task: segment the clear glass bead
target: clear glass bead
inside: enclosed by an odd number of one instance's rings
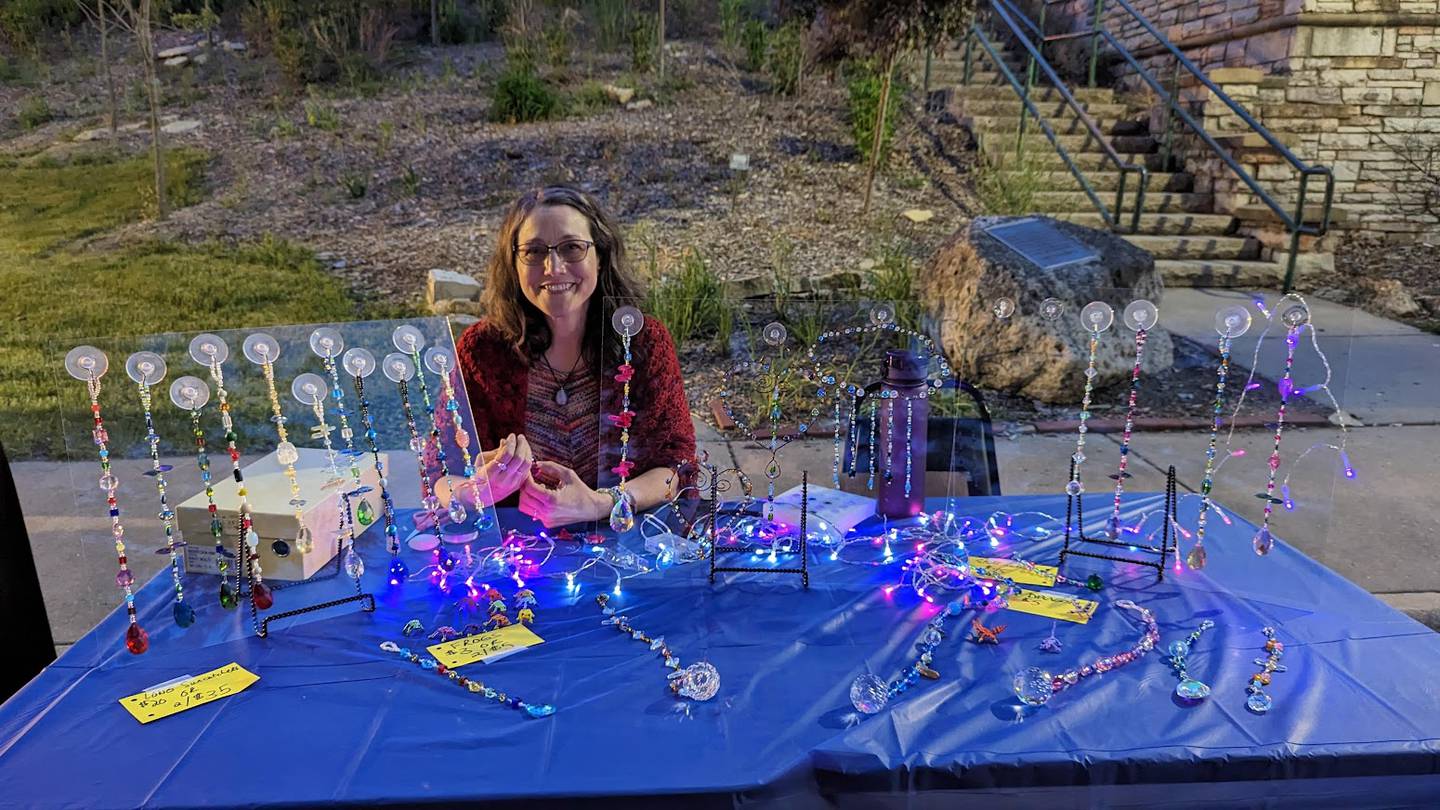
[[[1025,704],[1031,706],[1037,706],[1044,705],[1053,695],[1053,678],[1049,673],[1038,667],[1029,667],[1022,670],[1015,675],[1012,682],[1013,689],[1017,697]]]
[[[286,441],[278,444],[276,448],[276,455],[277,461],[283,465],[291,465],[295,463],[299,460],[299,455],[298,450],[293,443]]]
[[[855,709],[864,714],[875,714],[882,710],[888,702],[889,698],[887,684],[875,675],[869,673],[858,676],[852,683],[849,693],[851,702]]]

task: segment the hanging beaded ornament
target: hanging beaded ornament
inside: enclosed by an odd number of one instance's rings
[[[1284,644],[1277,639],[1275,628],[1267,626],[1261,629],[1267,640],[1264,646],[1266,657],[1253,662],[1262,668],[1250,678],[1246,687],[1247,696],[1246,707],[1253,713],[1264,714],[1272,708],[1273,700],[1266,690],[1270,683],[1272,674],[1286,671],[1286,667],[1279,663],[1284,651]]]
[[[271,420],[275,425],[278,441],[275,452],[276,459],[283,467],[291,495],[289,503],[293,510],[296,524],[295,547],[301,554],[308,554],[314,548],[311,530],[305,525],[303,508],[306,501],[300,497],[300,488],[295,466],[299,458],[298,448],[288,440],[287,419],[283,413],[275,381],[274,364],[280,353],[279,343],[271,336],[264,333],[255,333],[245,339],[242,349],[247,359],[261,367],[272,412]],[[288,557],[292,545],[283,539],[276,539],[272,544],[272,552],[279,557]]]
[[[166,361],[159,355],[149,350],[133,353],[126,361],[126,373],[136,384],[144,419],[151,469],[143,473],[154,480],[160,506],[159,513],[167,546],[159,552],[168,554],[173,587],[175,595],[172,614],[177,627],[187,628],[195,621],[195,611],[184,599],[184,585],[180,551],[185,543],[177,539],[175,514],[168,501],[168,483],[164,474],[173,468],[161,463],[159,452],[160,438],[155,429],[153,406],[153,386],[162,382],[167,370]]]
[[[426,368],[439,377],[443,388],[444,409],[451,419],[454,440],[460,451],[463,467],[463,479],[452,487],[451,521],[457,525],[464,520],[462,503],[456,505],[462,492],[476,486],[476,467],[470,448],[472,440],[470,433],[465,429],[454,378],[458,370],[454,355],[450,349],[440,346],[433,346],[425,351],[423,359]],[[473,525],[480,532],[490,531],[496,524],[493,508],[484,506],[482,499],[476,498],[476,512]]]
[[[1213,419],[1207,445],[1205,466],[1200,489],[1202,498],[1197,520],[1195,544],[1185,559],[1187,564],[1193,570],[1203,569],[1207,561],[1206,550],[1204,546],[1208,517],[1212,504],[1211,496],[1216,465],[1216,451],[1219,431],[1222,424],[1232,342],[1248,330],[1252,321],[1249,311],[1243,306],[1232,306],[1221,310],[1216,314],[1215,327],[1220,336],[1218,347],[1220,362],[1217,369],[1216,393],[1213,403]]]
[[[378,434],[370,414],[369,403],[364,387],[364,379],[372,374],[376,368],[375,357],[366,349],[357,347],[347,350],[342,358],[342,366],[352,377],[352,383],[359,402],[360,413],[366,441],[377,475],[381,498],[387,549],[392,557],[387,573],[388,582],[393,586],[403,584],[409,576],[409,569],[402,559],[394,513],[394,507],[377,442]],[[357,511],[357,522],[367,524],[373,521],[373,513],[368,521],[361,518],[369,502],[363,500]]]
[[[291,386],[292,395],[302,404],[311,408],[317,423],[312,429],[312,437],[322,438],[331,478],[326,487],[342,486],[341,495],[343,501],[339,527],[336,538],[341,547],[335,551],[343,556],[343,568],[357,585],[364,570],[363,560],[354,550],[355,537],[354,526],[351,516],[351,497],[371,490],[367,487],[359,486],[359,470],[352,457],[351,463],[356,487],[343,486],[348,483],[338,470],[337,459],[339,455],[330,438],[333,428],[326,422],[325,403],[329,396],[326,380],[317,374],[307,372],[296,377]]]
[[[1276,483],[1281,460],[1280,452],[1288,400],[1294,391],[1292,374],[1295,355],[1301,332],[1309,322],[1309,310],[1304,304],[1296,302],[1287,306],[1279,312],[1280,320],[1286,327],[1286,356],[1284,370],[1278,385],[1280,401],[1277,411],[1272,452],[1267,463],[1269,469],[1265,491],[1256,495],[1264,501],[1262,524],[1252,540],[1252,548],[1258,556],[1268,555],[1275,545],[1270,526],[1274,506],[1283,503],[1282,499],[1275,497]]]
[[[609,595],[602,593],[595,598],[605,617],[601,623],[613,627],[648,645],[650,650],[659,653],[666,668],[670,670],[666,677],[671,691],[679,696],[698,701],[705,701],[713,698],[718,691],[720,680],[719,673],[713,665],[707,662],[696,663],[682,668],[679,659],[675,656],[662,637],[651,638],[646,633],[631,626],[628,617],[608,606]]]
[[[1214,622],[1207,619],[1185,639],[1172,642],[1167,649],[1169,656],[1167,661],[1179,679],[1175,692],[1176,696],[1183,701],[1190,703],[1198,702],[1209,696],[1211,690],[1208,685],[1192,677],[1188,670],[1188,655],[1203,633],[1215,626]]]
[[[1139,641],[1128,650],[1114,655],[1104,655],[1089,664],[1054,675],[1039,667],[1028,667],[1015,674],[1011,683],[1017,697],[1028,706],[1039,706],[1048,703],[1054,695],[1079,683],[1082,679],[1120,667],[1139,659],[1155,647],[1159,640],[1159,629],[1152,612],[1128,600],[1119,600],[1114,603],[1116,607],[1135,612],[1146,627]]]
[[[934,660],[934,651],[946,636],[945,625],[950,618],[960,615],[968,606],[963,598],[948,603],[942,611],[926,623],[914,645],[918,653],[915,660],[904,669],[898,677],[888,683],[868,672],[853,679],[848,695],[852,705],[860,713],[868,715],[880,712],[894,699],[914,686],[920,678],[938,680],[942,674],[932,667]]]
[[[325,487],[341,486],[344,512],[341,516],[342,531],[345,537],[344,568],[358,586],[364,570],[364,561],[355,549],[355,525],[367,526],[375,520],[373,510],[368,500],[361,499],[358,507],[352,507],[353,499],[371,491],[371,487],[363,486],[359,461],[363,454],[354,444],[354,432],[348,421],[350,413],[345,405],[338,360],[344,347],[344,340],[336,329],[321,326],[312,332],[309,341],[312,351],[321,358],[328,380],[330,397],[333,401],[344,449],[337,451],[346,459],[349,476],[348,484],[342,479],[331,479]],[[316,402],[317,430],[328,437],[328,427],[324,421],[324,406]]]
[[[791,442],[808,432],[811,422],[819,413],[818,408],[813,408],[811,419],[798,422],[795,432],[787,434],[782,433],[780,419],[782,415],[781,396],[788,385],[794,369],[785,361],[784,347],[788,339],[788,330],[780,322],[772,322],[761,329],[761,338],[765,344],[780,351],[777,360],[743,361],[726,370],[723,376],[720,398],[722,408],[732,423],[752,442],[763,443],[754,426],[733,411],[730,399],[734,392],[736,374],[754,373],[766,382],[768,391],[764,418],[769,424],[769,438],[762,441],[769,454],[765,467],[767,483],[767,498],[764,513],[765,521],[772,521],[777,482],[782,472],[779,457],[779,452]]]
[[[1107,303],[1095,301],[1086,305],[1080,312],[1080,322],[1089,335],[1087,365],[1084,372],[1085,380],[1077,428],[1076,449],[1073,455],[1070,480],[1066,486],[1067,496],[1077,496],[1084,492],[1081,474],[1081,469],[1086,458],[1084,450],[1088,431],[1087,422],[1091,415],[1089,410],[1094,389],[1094,381],[1097,375],[1097,357],[1100,334],[1110,328],[1114,320],[1114,311]]]
[[[609,524],[612,530],[618,533],[628,532],[635,524],[635,512],[633,498],[625,489],[627,480],[634,465],[628,458],[630,434],[635,414],[630,408],[630,386],[634,373],[632,364],[631,343],[633,337],[640,332],[644,325],[644,316],[634,307],[627,306],[616,309],[612,316],[612,326],[621,336],[623,351],[623,362],[614,376],[615,381],[622,384],[621,412],[607,416],[608,422],[621,429],[621,443],[620,462],[611,470],[620,478],[614,502],[609,518]]]
[[[390,641],[386,641],[379,644],[380,650],[395,654],[426,670],[448,678],[473,694],[478,694],[488,699],[523,712],[530,718],[541,718],[554,714],[556,708],[547,704],[532,704],[485,685],[482,681],[464,676],[428,657],[423,657],[407,648],[403,648]]]
[[[123,591],[128,621],[124,642],[128,651],[136,655],[144,653],[148,648],[148,635],[138,622],[133,589],[134,576],[129,567],[122,523],[116,493],[119,483],[110,465],[109,437],[103,421],[99,399],[102,377],[108,369],[108,357],[100,350],[89,345],[73,347],[64,360],[66,371],[86,384],[93,421],[92,438],[96,446],[101,472],[99,483],[101,490],[105,492],[118,566],[116,584]]]
[[[217,555],[221,572],[220,603],[225,608],[235,607],[241,594],[242,577],[248,576],[251,584],[250,596],[253,607],[266,610],[273,605],[273,597],[268,586],[263,583],[262,569],[258,556],[259,537],[253,528],[252,510],[241,467],[237,434],[235,430],[227,391],[224,387],[223,364],[228,357],[228,344],[216,334],[203,333],[193,338],[189,346],[189,354],[194,361],[207,368],[215,386],[222,427],[232,468],[232,477],[236,481],[239,514],[233,586],[224,576],[227,554],[217,540]]]
[[[211,471],[205,436],[201,421],[201,410],[210,398],[210,389],[204,381],[194,376],[183,376],[172,382],[169,393],[171,400],[176,406],[189,413],[191,429],[194,441],[196,465],[200,473],[210,521],[210,530],[217,548],[217,561],[223,585],[228,564],[223,547],[224,524],[218,516],[218,509],[214,496],[213,476]]]
[[[442,437],[442,417],[432,400],[424,374],[426,367],[422,356],[425,340],[420,330],[412,325],[403,325],[396,328],[392,335],[392,342],[410,361],[413,367],[416,387],[420,390],[422,403],[426,413],[428,438],[419,443],[420,450],[415,450],[416,443],[412,436],[412,451],[420,453],[421,477],[428,478],[429,473],[424,454],[432,447],[438,468],[435,479],[427,484],[433,496],[438,479],[448,475],[447,455]],[[460,498],[453,497],[453,493],[446,512],[452,524],[459,526],[467,520],[468,514]],[[452,397],[447,402],[447,408],[452,404],[459,410]]]
[[[446,577],[455,567],[456,559],[444,546],[440,526],[441,521],[439,499],[434,493],[426,470],[425,455],[426,444],[420,434],[414,415],[409,392],[409,381],[414,377],[416,368],[409,355],[394,351],[384,358],[381,365],[385,376],[397,384],[403,413],[410,437],[410,447],[416,459],[421,493],[421,503],[430,519],[433,542],[416,543],[412,537],[411,548],[433,551],[433,561],[437,574],[437,583],[443,591],[447,586]]]
[[[1112,514],[1107,523],[1107,532],[1110,540],[1118,540],[1121,532],[1120,512],[1125,480],[1131,477],[1127,470],[1135,417],[1137,411],[1138,393],[1145,347],[1149,331],[1158,323],[1158,308],[1151,302],[1142,299],[1131,302],[1125,309],[1122,316],[1122,322],[1135,333],[1134,343],[1135,351],[1119,456],[1117,473],[1111,476],[1115,482]]]

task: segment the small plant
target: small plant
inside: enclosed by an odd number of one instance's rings
[[[870,65],[861,63],[852,67],[853,74],[848,84],[849,98],[849,117],[857,148],[866,159],[870,158],[874,144],[876,116],[880,103],[884,77]],[[887,154],[894,131],[894,122],[903,92],[897,77],[890,94],[886,108],[878,153],[882,159]]]
[[[752,19],[746,22],[742,30],[741,40],[744,69],[748,71],[759,71],[765,66],[770,34],[764,23],[759,20]]]
[[[368,189],[368,176],[358,173],[347,173],[341,176],[341,185],[351,199],[360,199],[365,197]]]
[[[653,14],[641,13],[634,16],[630,30],[630,45],[632,69],[638,73],[648,73],[654,68],[657,48],[657,20]]]
[[[339,130],[341,126],[341,120],[337,111],[319,95],[317,91],[312,87],[303,106],[307,125],[312,128],[331,132]]]
[[[395,126],[393,122],[387,120],[379,123],[377,134],[377,142],[376,146],[378,155],[383,157],[389,150],[394,141]]]
[[[421,183],[421,178],[412,166],[407,166],[401,177],[401,183],[404,190],[409,196],[418,197],[420,193]]]
[[[511,68],[497,80],[492,95],[491,120],[507,123],[517,123],[543,120],[553,117],[559,109],[559,97],[534,71],[524,71]]]
[[[985,213],[996,215],[1020,215],[1032,212],[1036,194],[1044,187],[1045,171],[1034,152],[1022,150],[1017,157],[1011,157],[1005,164],[982,160],[976,164],[975,190]]]
[[[722,42],[726,49],[732,52],[738,51],[740,47],[747,8],[747,0],[719,0],[719,8]]]
[[[791,20],[770,35],[769,49],[766,61],[766,68],[769,75],[773,92],[782,95],[793,95],[798,91],[805,61],[805,29],[799,20]]]
[[[17,114],[17,120],[21,127],[28,130],[36,128],[53,119],[53,114],[45,98],[39,95],[28,96],[21,104]]]
[[[544,27],[544,43],[547,62],[552,68],[563,70],[567,68],[574,49],[574,30],[580,20],[578,12],[571,8],[565,8],[557,18]]]
[[[625,43],[627,30],[626,24],[628,15],[626,0],[590,0],[590,12],[587,16],[594,21],[594,29],[598,46],[602,51],[611,52],[618,50]]]
[[[675,266],[670,269],[658,246],[651,243],[641,248],[647,253],[641,267],[649,278],[644,310],[660,319],[672,336],[678,349],[685,341],[695,338],[713,337],[728,344],[730,331],[733,327],[733,317],[728,314],[722,286],[697,249],[689,246],[681,252]]]
[[[903,328],[918,329],[921,315],[915,266],[912,257],[892,246],[883,249],[872,267],[866,271],[863,283],[867,295],[874,301],[891,303],[895,308],[896,320]]]
[[[568,99],[567,110],[568,114],[580,116],[594,114],[612,106],[613,102],[604,89],[603,84],[597,81],[591,80],[585,82],[571,92]]]

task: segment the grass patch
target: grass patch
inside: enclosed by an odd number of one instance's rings
[[[641,261],[642,271],[648,282],[643,310],[661,320],[671,334],[678,349],[687,341],[695,339],[714,339],[721,348],[728,344],[733,324],[733,316],[725,300],[722,285],[697,249],[688,246],[674,261],[668,261],[656,245],[642,245],[645,255]]]
[[[1043,189],[1046,179],[1046,172],[1038,157],[1039,152],[1023,151],[1003,164],[981,159],[975,166],[975,189],[985,214],[1008,216],[1032,213],[1036,194]],[[1002,136],[1000,143],[1009,143],[1010,136]]]
[[[61,368],[64,352],[80,341],[110,336],[222,329],[265,324],[349,320],[359,314],[340,282],[326,273],[308,250],[274,239],[243,247],[146,244],[106,253],[73,250],[65,246],[80,237],[142,218],[145,197],[138,191],[151,178],[147,159],[110,156],[66,163],[17,167],[0,173],[0,287],[8,292],[0,298],[0,437],[13,457],[65,457],[67,453],[88,454],[94,449],[72,441],[66,448],[61,425],[73,428],[85,417],[84,390]],[[176,205],[198,201],[204,155],[179,150],[170,154],[170,176]],[[124,357],[112,357],[105,403],[120,401]],[[115,424],[120,431],[137,429],[127,409],[117,406]]]

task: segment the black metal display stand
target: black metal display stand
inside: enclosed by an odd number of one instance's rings
[[[1083,493],[1067,496],[1064,544],[1060,553],[1059,565],[1063,567],[1069,556],[1094,558],[1151,568],[1157,571],[1157,581],[1163,581],[1167,563],[1171,554],[1178,556],[1178,540],[1174,532],[1177,502],[1176,467],[1170,466],[1167,472],[1163,524],[1160,546],[1125,542],[1113,539],[1088,537],[1084,531]],[[1129,557],[1114,553],[1103,553],[1103,549],[1092,551],[1083,550],[1084,544],[1092,544],[1105,548],[1121,549],[1137,554],[1155,556]],[[1071,476],[1074,469],[1072,461]]]
[[[799,556],[799,567],[722,566],[719,561],[721,554],[749,553],[753,550],[747,546],[722,546],[717,542],[719,511],[719,474],[715,465],[706,465],[710,474],[710,508],[708,518],[708,532],[711,550],[709,556],[710,565],[709,580],[713,586],[717,573],[781,574],[796,574],[801,577],[802,587],[808,590],[809,581],[808,560],[808,472],[802,472],[798,550],[794,547],[787,551],[773,552],[777,556]]]

